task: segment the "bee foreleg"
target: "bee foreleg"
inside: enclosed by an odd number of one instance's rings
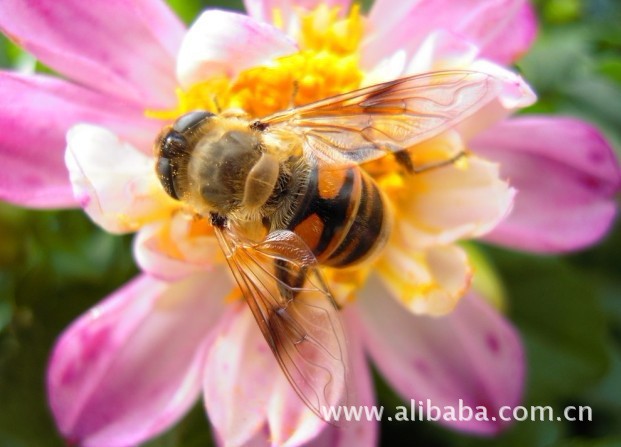
[[[295,103],[296,98],[299,92],[299,83],[297,80],[293,80],[293,84],[292,93],[290,101],[289,108],[291,109],[295,108],[296,104]]]

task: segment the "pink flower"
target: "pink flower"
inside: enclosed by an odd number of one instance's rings
[[[31,207],[81,207],[104,229],[115,232],[137,231],[134,254],[144,273],[81,317],[59,339],[50,363],[48,382],[50,401],[59,429],[69,441],[82,445],[109,447],[135,445],[171,427],[201,395],[221,445],[374,445],[377,425],[364,421],[351,430],[325,424],[301,402],[281,372],[244,303],[238,299],[211,230],[188,218],[179,204],[166,196],[153,172],[153,138],[170,119],[193,107],[238,106],[259,116],[288,106],[292,78],[300,81],[297,99],[308,101],[411,74],[442,69],[462,68],[492,73],[499,84],[496,96],[458,127],[434,140],[434,147],[466,147],[473,152],[466,166],[452,165],[413,178],[393,192],[399,216],[391,242],[368,279],[343,279],[328,271],[330,282],[338,296],[355,292],[356,301],[342,312],[348,336],[354,390],[361,405],[375,403],[366,355],[405,399],[431,399],[436,406],[456,405],[459,398],[472,407],[483,406],[492,413],[502,406],[520,402],[524,370],[522,347],[513,328],[474,292],[468,292],[454,312],[440,318],[429,317],[450,312],[469,285],[472,269],[457,241],[477,237],[519,249],[546,252],[574,250],[595,242],[606,232],[616,212],[612,197],[621,184],[619,169],[610,147],[595,128],[574,119],[542,117],[505,118],[534,99],[528,85],[503,67],[528,49],[537,27],[529,3],[520,0],[464,1],[435,0],[392,2],[377,0],[366,20],[344,0],[326,1],[333,9],[311,1],[246,0],[249,16],[220,11],[205,11],[187,32],[164,4],[153,1],[66,2],[4,0],[0,5],[0,28],[43,62],[69,79],[1,72],[0,156],[6,176],[0,179],[0,198]],[[457,428],[480,433],[496,433],[503,425],[493,422],[445,422]],[[424,157],[434,151],[424,142],[418,152]]]

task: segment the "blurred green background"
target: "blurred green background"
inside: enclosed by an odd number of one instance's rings
[[[621,224],[617,224],[607,239],[595,248],[571,255],[541,257],[481,246],[496,268],[508,291],[508,314],[522,334],[528,352],[528,379],[525,405],[553,405],[557,410],[569,405],[590,405],[593,409],[593,422],[519,422],[498,438],[479,438],[452,432],[431,423],[385,422],[381,428],[381,445],[460,446],[621,446]],[[59,332],[78,315],[137,273],[131,256],[131,238],[111,236],[100,231],[79,211],[30,211],[0,203],[0,447],[63,446],[49,415],[44,394],[45,365],[52,345]],[[541,24],[540,34],[533,49],[517,66],[538,93],[541,100],[528,111],[574,115],[599,125],[616,147],[621,149],[621,2],[617,0],[542,0],[536,2]],[[177,427],[147,445],[154,447],[187,447],[212,445],[202,408],[198,406]],[[170,4],[188,24],[205,7],[241,8],[241,2],[190,0],[170,0]],[[0,67],[15,67],[37,63],[0,36]],[[385,405],[400,405],[399,400],[378,377],[379,401]]]

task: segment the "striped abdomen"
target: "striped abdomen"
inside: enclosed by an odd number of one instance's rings
[[[287,227],[301,237],[313,252],[320,264],[335,267],[345,267],[365,260],[384,244],[387,238],[389,223],[388,209],[378,188],[372,179],[356,166],[345,167],[321,166],[314,165],[309,175],[308,182],[294,215]]]

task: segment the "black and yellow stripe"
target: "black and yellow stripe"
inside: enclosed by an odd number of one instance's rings
[[[288,229],[293,231],[304,240],[321,264],[333,267],[346,267],[364,260],[374,252],[386,231],[387,219],[384,200],[374,181],[362,170],[356,166],[336,167],[315,164],[312,168],[302,197],[292,219],[288,224]]]

